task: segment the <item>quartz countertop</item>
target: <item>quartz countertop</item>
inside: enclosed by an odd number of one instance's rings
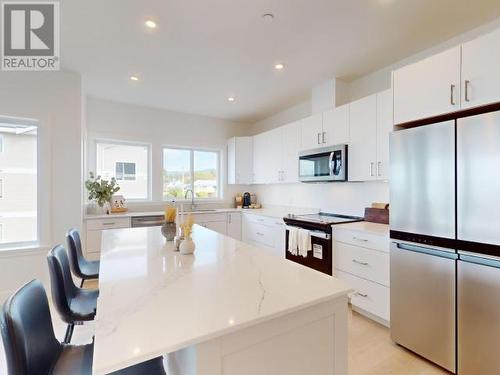
[[[373,233],[379,235],[389,236],[389,232],[390,230],[389,225],[385,224],[374,223],[365,221],[361,221],[359,222],[347,223],[334,225],[333,228],[336,229],[345,229],[363,231]]]
[[[173,243],[164,240],[159,227],[147,228],[132,228],[109,230],[103,232],[99,285],[100,292],[97,308],[94,359],[94,373],[104,373],[168,353],[315,305],[345,296],[351,289],[343,281],[270,254],[264,249],[257,246],[246,244],[202,227],[195,224],[193,236],[197,248],[193,255],[183,255],[173,251]]]

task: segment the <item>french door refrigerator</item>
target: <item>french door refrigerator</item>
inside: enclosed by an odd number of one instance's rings
[[[395,132],[391,137],[391,182],[391,335],[394,341],[452,372],[462,375],[479,374],[484,375],[500,373],[500,265],[500,112],[492,112]]]

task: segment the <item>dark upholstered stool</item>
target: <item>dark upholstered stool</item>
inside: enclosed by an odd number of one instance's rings
[[[58,245],[51,250],[47,257],[51,282],[52,300],[62,320],[68,324],[68,328],[64,342],[69,344],[75,324],[80,324],[85,321],[89,321],[94,319],[96,311],[98,293],[98,289],[83,289],[76,286],[73,281],[66,251],[62,246]]]
[[[66,234],[68,250],[68,254],[70,265],[72,271],[75,276],[81,279],[81,285],[82,287],[85,280],[93,279],[97,279],[99,275],[99,261],[87,261],[83,255],[82,247],[79,232],[75,229],[70,229],[68,233]]]

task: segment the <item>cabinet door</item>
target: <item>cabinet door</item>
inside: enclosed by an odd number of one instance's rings
[[[349,181],[366,181],[376,179],[376,141],[377,131],[376,126],[377,104],[376,95],[371,95],[350,104],[350,141],[348,149],[348,169]]]
[[[253,181],[253,137],[233,137],[228,142],[228,184],[251,184]]]
[[[236,139],[235,137],[228,139],[227,146],[227,174],[228,184],[237,184],[236,173]]]
[[[500,101],[500,51],[499,47],[500,43],[500,28],[491,33],[465,43],[462,47],[462,108],[468,108]]]
[[[101,248],[102,231],[100,230],[88,230],[86,233],[86,238],[85,255],[88,256],[91,254],[100,254]]]
[[[253,164],[254,170],[253,183],[261,184],[266,182],[266,157],[267,149],[266,151],[267,143],[265,133],[261,133],[253,137]]]
[[[344,105],[323,113],[323,131],[322,140],[325,146],[329,146],[343,144],[347,144],[349,141],[349,104]]]
[[[265,162],[266,176],[266,183],[277,183],[281,181],[281,177],[283,173],[283,127],[279,127],[265,133],[266,141],[267,142]]]
[[[389,178],[389,138],[393,128],[393,110],[392,91],[390,89],[377,94],[377,142],[376,140],[377,148],[377,170],[376,168],[377,179],[386,180]]]
[[[228,220],[227,223],[227,235],[235,239],[240,240],[241,240],[242,236],[242,222],[241,213],[237,212],[229,212],[227,215]]]
[[[227,230],[226,221],[217,221],[213,222],[209,222],[201,223],[198,224],[206,228],[222,234],[226,234],[227,232]]]
[[[451,49],[418,62],[404,67],[393,72],[394,106],[394,123],[399,124],[460,110],[460,78],[461,46]]]
[[[300,122],[294,122],[283,127],[282,135],[281,139],[282,143],[282,165],[281,182],[286,183],[291,183],[298,182],[298,153],[300,146]]]
[[[277,220],[274,224],[274,251],[273,253],[278,256],[284,258],[285,256],[285,240],[286,232],[285,225],[283,221],[284,220]]]
[[[322,139],[322,134],[323,130],[322,125],[322,114],[320,113],[301,120],[301,150],[306,150],[311,149],[318,148],[323,146]]]

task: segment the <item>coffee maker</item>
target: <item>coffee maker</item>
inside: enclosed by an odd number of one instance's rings
[[[243,195],[243,199],[242,206],[244,208],[249,208],[252,203],[251,200],[251,194],[249,192],[245,192]]]

